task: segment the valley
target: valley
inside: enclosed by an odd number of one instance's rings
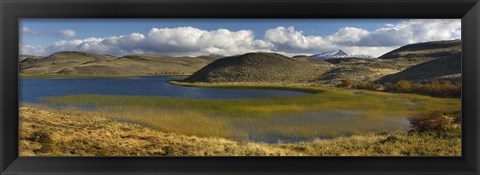
[[[22,156],[51,155],[85,156],[89,155],[168,156],[213,156],[278,155],[283,156],[312,155],[333,156],[338,155],[419,156],[461,156],[461,97],[461,40],[452,40],[421,43],[406,45],[375,58],[363,55],[350,55],[342,50],[310,55],[289,56],[270,52],[253,52],[230,56],[218,55],[183,57],[143,54],[120,56],[74,51],[57,52],[45,57],[33,56],[23,56],[19,57],[20,89],[20,107],[21,129],[20,143]],[[419,125],[414,121],[433,122],[428,125]],[[80,138],[69,137],[68,133],[75,133]]]

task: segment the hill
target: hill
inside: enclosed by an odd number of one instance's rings
[[[272,53],[250,53],[242,55],[223,58],[216,61],[201,69],[197,72],[184,80],[187,82],[214,82],[218,83],[233,82],[260,82],[289,83],[302,84],[306,83],[323,84],[330,84],[334,85],[339,83],[343,79],[355,79],[361,81],[373,81],[386,74],[395,73],[399,71],[398,66],[395,66],[393,62],[380,60],[359,58],[341,58],[325,60],[316,59],[306,56],[299,55],[292,58],[283,55]]]
[[[400,80],[408,80],[414,82],[429,82],[433,80],[444,81],[446,80],[454,82],[461,82],[461,53],[456,53],[458,54],[442,57],[413,66],[401,72],[395,74],[387,75],[378,80],[379,83],[390,82],[394,83]]]
[[[412,61],[419,60],[418,63],[411,66],[398,73],[387,75],[378,80],[379,83],[390,82],[394,83],[400,80],[407,80],[415,82],[429,82],[435,80],[441,81],[446,80],[457,82],[461,81],[461,40],[453,40],[451,41],[442,41],[421,43],[408,45],[392,51],[380,57],[382,59],[392,59],[400,62],[403,60],[408,60]]]
[[[292,83],[305,82],[316,76],[321,74],[326,71],[330,65],[329,63],[322,61],[317,61],[309,59],[302,59],[298,60],[279,54],[258,52],[256,53],[249,53],[242,55],[227,57],[217,60],[206,66],[184,80],[187,82],[277,82],[285,82]]]
[[[19,55],[18,60],[20,62],[25,61],[23,60],[28,60],[42,58],[41,56],[26,55]]]
[[[85,52],[69,51],[63,51],[61,52],[57,52],[46,57],[33,59],[25,59],[19,62],[20,74],[51,75],[105,75],[124,76],[147,75],[163,75],[176,74],[189,75],[216,59],[215,58],[206,56],[198,57],[175,57],[156,55],[146,55],[142,54],[138,55],[130,55],[118,57],[112,55],[98,54]]]
[[[219,59],[203,68],[191,76],[185,79],[186,82],[263,82],[312,84],[335,85],[339,84],[343,80],[348,79],[358,82],[375,82],[379,83],[390,82],[394,83],[400,80],[420,81],[425,82],[436,80],[443,80],[460,81],[461,74],[461,41],[457,40],[451,41],[442,41],[422,43],[407,45],[392,51],[376,59],[348,57],[332,58],[323,60],[309,57],[304,55],[298,55],[291,58],[283,55],[272,53],[251,53]]]
[[[381,59],[392,59],[405,58],[410,59],[429,58],[433,58],[449,56],[457,54],[461,52],[461,40],[450,40],[448,41],[439,41],[420,43],[406,45],[397,49],[391,51],[379,57]]]

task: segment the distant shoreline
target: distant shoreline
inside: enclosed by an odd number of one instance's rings
[[[324,92],[324,90],[316,86],[312,86],[308,84],[291,84],[269,83],[255,83],[249,82],[241,83],[243,82],[237,83],[217,83],[197,82],[193,83],[180,81],[176,80],[169,80],[168,83],[174,85],[192,87],[197,87],[220,88],[243,89],[258,89],[281,90],[288,90],[304,92],[311,93],[319,93]],[[320,86],[325,88],[328,86]]]

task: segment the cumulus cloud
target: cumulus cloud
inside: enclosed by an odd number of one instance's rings
[[[403,21],[396,24],[388,24],[370,31],[365,29],[353,27],[343,27],[333,34],[324,36],[306,35],[301,31],[292,26],[280,26],[266,30],[263,36],[255,36],[253,31],[247,30],[232,31],[227,29],[205,30],[192,27],[162,28],[153,28],[145,34],[139,33],[133,33],[126,35],[101,38],[90,38],[58,41],[47,46],[41,46],[21,45],[21,54],[45,55],[64,50],[75,50],[118,55],[145,53],[150,53],[172,55],[205,55],[210,54],[233,55],[256,51],[278,52],[289,55],[302,54],[313,54],[326,51],[341,49],[351,54],[361,54],[378,56],[403,45],[420,42],[455,39],[461,39],[460,20],[446,19],[448,20],[416,19]],[[64,37],[74,37],[76,32],[72,30],[63,30],[60,34]],[[29,28],[23,28],[22,32],[34,34]]]
[[[359,41],[355,45],[374,46],[396,46],[420,42],[441,40],[454,39],[459,39],[461,34],[461,21],[448,19],[440,20],[417,19],[415,20],[410,20],[404,21],[396,25],[387,25],[374,31],[370,32]]]

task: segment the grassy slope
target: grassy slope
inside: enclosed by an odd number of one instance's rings
[[[316,140],[312,142],[295,144],[266,144],[246,142],[239,142],[218,138],[204,138],[161,132],[135,124],[123,123],[95,115],[72,111],[56,111],[32,106],[20,107],[20,132],[19,136],[20,156],[300,156],[304,155],[333,156],[341,155],[346,156],[385,156],[389,155],[398,156],[461,156],[461,138],[439,138],[428,135],[424,135],[400,133],[387,133],[368,134],[349,137],[344,137],[328,140]]]

